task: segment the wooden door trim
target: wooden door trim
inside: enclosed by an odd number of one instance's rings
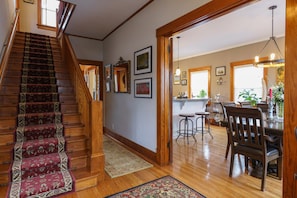
[[[213,0],[206,4],[175,20],[161,27],[156,30],[157,42],[157,157],[157,163],[161,165],[166,165],[170,163],[170,156],[172,151],[168,145],[171,145],[172,138],[169,137],[172,133],[171,121],[169,120],[172,109],[171,102],[172,104],[172,95],[170,95],[170,91],[172,84],[170,85],[172,73],[172,65],[170,65],[171,59],[169,51],[168,53],[169,40],[172,35],[190,28],[207,22],[247,5],[256,1],[257,0]]]

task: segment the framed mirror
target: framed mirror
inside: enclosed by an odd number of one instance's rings
[[[121,56],[119,60],[113,67],[113,71],[114,87],[114,92],[117,93],[130,93],[130,61],[125,61]]]

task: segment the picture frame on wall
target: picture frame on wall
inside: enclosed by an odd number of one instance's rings
[[[112,64],[107,64],[109,65],[105,65],[104,69],[105,77],[106,80],[111,80],[112,78]]]
[[[220,67],[216,67],[215,70],[215,75],[218,76],[222,76],[226,75],[226,66],[218,66]]]
[[[187,79],[182,79],[181,81],[181,85],[184,86],[188,85],[187,84]]]
[[[134,97],[137,98],[152,98],[152,78],[144,78],[142,79],[135,79],[134,82]]]
[[[181,78],[183,79],[187,79],[187,71],[182,71],[181,74]]]
[[[174,85],[179,85],[180,83],[180,75],[174,75]]]
[[[150,47],[147,47],[135,52],[134,55],[134,65],[135,63],[134,70],[134,75],[144,74],[147,73],[151,73],[152,71],[152,46],[148,46]]]

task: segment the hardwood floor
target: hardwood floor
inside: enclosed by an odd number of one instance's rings
[[[260,191],[261,180],[248,175],[244,171],[244,162],[243,158],[235,158],[233,177],[229,178],[229,164],[230,155],[227,160],[224,158],[226,145],[226,135],[225,128],[212,126],[213,139],[208,135],[204,135],[204,142],[201,141],[201,134],[196,134],[197,142],[196,144],[191,137],[189,145],[181,137],[178,142],[174,141],[173,150],[173,164],[163,167],[156,166],[138,172],[112,179],[107,175],[105,175],[105,180],[96,187],[81,191],[67,194],[59,198],[78,198],[93,197],[100,198],[144,183],[161,177],[167,175],[171,175],[209,198],[218,197],[237,197],[267,197],[271,198],[282,197],[282,181],[268,176],[266,179],[266,188],[265,192]],[[0,197],[5,196],[6,188],[1,187],[0,190]]]

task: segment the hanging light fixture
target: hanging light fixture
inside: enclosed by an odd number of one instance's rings
[[[175,75],[179,76],[181,72],[179,65],[179,42],[180,36],[177,36],[178,44],[178,65],[176,71],[175,70]]]
[[[274,9],[276,9],[278,7],[275,5],[271,6],[268,9],[272,11],[272,35],[266,43],[263,49],[261,50],[259,55],[255,56],[255,60],[254,65],[257,67],[278,67],[283,66],[285,65],[285,61],[283,57],[275,39],[273,30],[274,16]],[[269,48],[271,53],[270,54],[267,60],[264,60],[260,61],[260,55],[268,48]],[[272,50],[276,50],[277,51],[272,51]]]

